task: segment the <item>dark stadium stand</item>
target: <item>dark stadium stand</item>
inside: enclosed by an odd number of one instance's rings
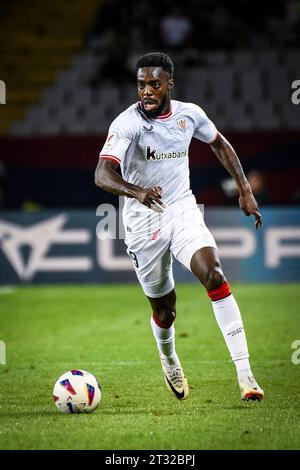
[[[97,162],[97,156],[111,120],[130,104],[137,100],[135,84],[135,61],[142,53],[155,49],[164,49],[174,58],[176,87],[173,98],[198,103],[234,145],[246,170],[257,169],[264,173],[266,186],[270,194],[270,204],[298,204],[299,183],[297,177],[299,148],[300,107],[291,102],[291,82],[300,78],[299,17],[292,10],[292,2],[276,2],[271,14],[261,3],[244,0],[242,9],[239,2],[226,2],[226,10],[222,3],[212,0],[185,2],[185,8],[170,8],[170,2],[162,1],[157,9],[149,8],[149,2],[133,0],[125,4],[111,0],[102,1],[94,0],[61,3],[55,0],[49,5],[32,0],[23,4],[16,1],[8,2],[3,11],[3,25],[0,32],[2,61],[0,68],[0,78],[7,84],[7,104],[0,109],[0,158],[8,171],[10,191],[5,200],[5,208],[21,208],[27,200],[33,200],[44,207],[94,207],[99,198],[114,201],[114,197],[93,188],[93,171]],[[208,147],[193,140],[190,154],[192,187],[199,201],[208,204],[227,204],[222,185],[226,173],[216,160]],[[259,19],[256,13],[259,4]]]
[[[0,140],[0,153],[14,187],[19,188],[16,192],[12,188],[8,207],[19,208],[27,201],[36,201],[45,208],[72,207],[96,207],[100,201],[117,204],[118,198],[98,189],[93,184],[95,168],[99,151],[104,142],[105,136],[79,136],[36,137]],[[239,155],[246,172],[252,169],[259,169],[264,173],[267,188],[271,195],[269,204],[300,204],[294,197],[299,187],[299,168],[298,157],[300,150],[300,140],[299,133],[292,131],[287,132],[275,131],[247,131],[241,132],[234,131],[225,133]],[[193,139],[190,151],[191,185],[199,203],[214,205],[226,204],[225,196],[220,183],[228,176],[225,170],[219,163],[209,147]],[[236,204],[236,198],[231,203]]]

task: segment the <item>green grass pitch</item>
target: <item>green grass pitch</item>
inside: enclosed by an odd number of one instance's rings
[[[178,311],[176,323],[176,346],[190,386],[190,397],[184,402],[177,401],[165,387],[158,355],[149,322],[150,312],[147,300],[138,285],[106,286],[17,287],[11,291],[0,289],[0,339],[6,343],[6,365],[0,364],[0,449],[162,449],[166,450],[213,449],[300,449],[300,366],[292,363],[292,343],[300,337],[300,285],[232,285],[233,290],[241,309],[247,336],[253,372],[265,392],[265,401],[245,403],[241,401],[234,368],[215,320],[210,303],[203,288],[195,285],[177,285]],[[102,402],[92,415],[63,415],[58,412],[52,398],[53,385],[59,375],[72,368],[86,369],[97,377],[102,387]]]

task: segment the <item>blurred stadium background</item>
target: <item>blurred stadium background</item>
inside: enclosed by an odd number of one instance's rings
[[[300,187],[299,181],[300,123],[299,85],[300,75],[300,2],[296,0],[278,1],[271,8],[263,2],[245,0],[223,2],[212,0],[177,2],[161,1],[154,9],[149,1],[79,0],[61,2],[54,0],[49,4],[35,0],[10,0],[2,6],[0,79],[6,84],[6,103],[0,106],[0,145],[1,265],[0,282],[6,284],[19,282],[133,280],[130,261],[113,255],[114,250],[124,255],[123,242],[97,250],[92,242],[99,217],[94,212],[100,203],[119,204],[117,198],[96,188],[93,182],[98,153],[104,141],[109,124],[115,116],[137,99],[135,83],[135,62],[140,55],[151,50],[165,50],[174,59],[176,84],[174,98],[199,103],[237,150],[265,218],[265,228],[256,239],[251,222],[239,213],[235,186],[208,147],[197,141],[192,142],[190,154],[192,188],[199,203],[205,204],[207,221],[216,235],[226,266],[233,280],[297,280],[299,276],[299,215]],[[32,226],[36,221],[54,219],[58,239],[53,234],[38,261],[29,256],[28,241],[32,243],[36,236],[28,229],[27,237],[17,242],[24,261],[16,254],[8,240],[15,237],[12,224]],[[58,251],[60,255],[71,252],[72,237],[74,237],[74,258],[64,265],[64,260],[49,255]],[[75,259],[82,250],[90,256]],[[279,250],[273,257],[270,250]],[[103,250],[111,254],[101,256]],[[224,217],[224,206],[229,216]]]

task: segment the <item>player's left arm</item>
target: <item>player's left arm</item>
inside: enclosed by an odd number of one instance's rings
[[[262,224],[262,218],[259,212],[258,204],[253,194],[249,183],[246,178],[241,164],[235,151],[232,146],[222,134],[218,131],[216,138],[210,145],[213,151],[221,163],[235,180],[240,192],[239,203],[240,208],[244,211],[245,215],[250,216],[251,214],[255,216],[255,224],[257,230]]]

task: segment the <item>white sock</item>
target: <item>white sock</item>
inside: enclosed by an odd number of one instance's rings
[[[151,326],[157,345],[160,355],[164,360],[167,366],[173,366],[178,360],[175,350],[175,332],[174,323],[168,328],[162,328],[158,326],[152,315],[150,320]]]
[[[232,359],[234,362],[238,375],[251,374],[251,369],[250,369],[248,348],[242,320],[239,308],[233,295],[232,294],[220,300],[212,301],[213,310],[218,324],[221,330]]]

